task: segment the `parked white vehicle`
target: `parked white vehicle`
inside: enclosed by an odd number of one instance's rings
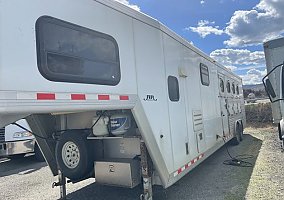
[[[268,74],[263,78],[263,82],[265,86],[265,88],[272,103],[273,122],[278,124],[279,136],[280,140],[284,141],[284,121],[283,117],[284,109],[284,102],[283,104],[284,96],[284,71],[283,67],[284,61],[284,38],[279,38],[277,39],[271,40],[264,43],[264,48],[266,63],[267,72]]]
[[[42,161],[44,159],[41,154],[40,150],[36,144],[36,140],[34,136],[29,132],[30,128],[26,121],[27,120],[22,119],[16,122],[16,123],[25,128],[26,130],[23,129],[13,124],[8,125],[5,127],[0,129],[0,157],[25,156],[23,155],[30,153],[35,153],[37,160]]]
[[[156,20],[121,4],[110,0],[86,0],[76,1],[62,0],[58,1],[52,0],[47,1],[37,0],[24,1],[16,0],[0,0],[0,125],[4,126],[21,118],[26,118],[54,176],[59,175],[59,182],[53,185],[62,187],[62,198],[66,196],[65,185],[65,175],[73,183],[92,177],[96,177],[96,183],[132,188],[140,184],[142,176],[144,189],[141,199],[152,199],[152,185],[158,184],[166,188],[172,185],[230,140],[237,144],[242,140],[243,129],[246,123],[241,78],[231,72],[185,40],[180,37]]]

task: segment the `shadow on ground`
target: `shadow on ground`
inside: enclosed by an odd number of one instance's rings
[[[251,175],[253,171],[253,167],[247,168],[223,165],[223,161],[229,158],[225,147],[222,147],[182,179],[172,186],[165,190],[161,187],[154,187],[154,200],[163,200],[165,199],[169,200],[208,199],[244,199],[250,180]],[[142,187],[137,187],[133,189],[119,188],[99,185],[95,183],[69,194],[67,199],[99,199],[104,200],[119,199],[128,200],[139,199],[139,196],[142,191]],[[253,158],[249,160],[254,166],[260,149],[262,145],[262,141],[250,135],[244,134],[244,140],[239,146],[228,146],[230,153],[234,156],[242,154],[248,154],[253,155]]]
[[[44,162],[37,162],[34,155],[28,155],[26,156],[18,156],[7,158],[1,158],[0,161],[0,177],[9,176],[15,174],[17,174],[22,175],[31,173],[40,169],[46,166],[46,163]]]

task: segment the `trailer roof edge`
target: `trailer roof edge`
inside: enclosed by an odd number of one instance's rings
[[[183,45],[189,48],[193,51],[207,60],[212,63],[226,71],[237,78],[241,80],[241,77],[233,73],[233,72],[222,65],[198,48],[189,43],[190,42],[177,34],[158,20],[144,13],[131,8],[128,6],[121,3],[117,2],[114,0],[92,0],[104,5],[135,19],[151,26],[160,30],[169,36],[176,40]]]

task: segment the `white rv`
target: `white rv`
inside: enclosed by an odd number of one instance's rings
[[[40,1],[0,0],[0,126],[5,125],[25,117],[34,133],[38,143],[54,176],[59,175],[59,181],[55,186],[61,186],[62,191],[61,196],[65,196],[65,176],[73,183],[95,176],[97,183],[133,188],[143,181],[144,192],[140,199],[152,199],[152,184],[158,184],[166,188],[171,186],[226,143],[232,139],[234,143],[239,143],[246,123],[241,79],[180,37],[156,20],[121,4],[110,0],[84,0],[78,1],[58,0]]]
[[[271,40],[264,43],[264,49],[266,62],[267,74],[263,79],[264,86],[272,103],[273,122],[278,124],[279,135],[279,139],[284,142],[284,122],[283,118],[284,106],[283,102],[284,98],[284,71],[283,67],[284,61],[284,38],[279,38],[277,39]]]

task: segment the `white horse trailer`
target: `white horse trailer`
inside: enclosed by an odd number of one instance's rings
[[[240,142],[245,124],[245,114],[241,79],[154,19],[114,1],[108,0],[84,0],[78,1],[58,0],[40,1],[0,0],[0,127],[4,126],[21,118],[26,118],[54,176],[59,175],[59,182],[55,184],[61,186],[62,191],[61,196],[65,197],[65,175],[72,183],[95,176],[97,183],[133,188],[143,181],[144,191],[141,199],[152,199],[152,185],[159,184],[166,188],[175,183],[225,143],[232,139],[236,143]]]

